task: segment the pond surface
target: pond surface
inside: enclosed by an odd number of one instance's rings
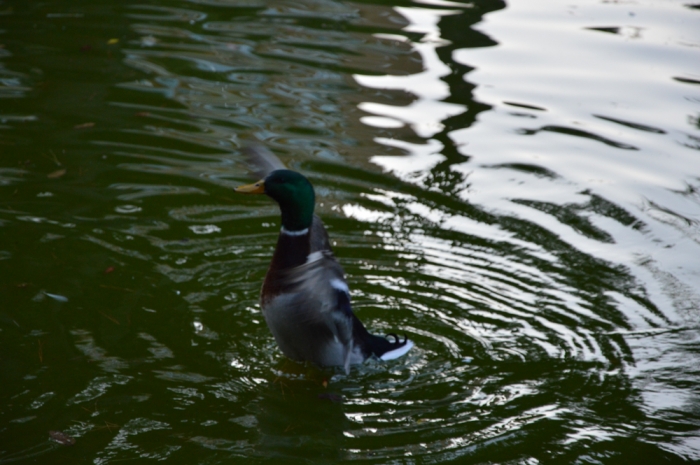
[[[358,2],[322,0],[148,0],[138,3],[57,0],[50,2],[0,1],[0,463],[240,463],[293,463],[654,464],[700,461],[700,4],[686,1],[607,2],[603,1]],[[258,294],[279,229],[279,211],[267,197],[235,195],[232,187],[255,180],[239,149],[250,142],[262,143],[315,184],[318,206],[351,286],[356,313],[373,333],[405,332],[417,345],[406,357],[388,362],[370,361],[345,371],[295,363],[280,355],[259,311]]]

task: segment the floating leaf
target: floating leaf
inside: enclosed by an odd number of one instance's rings
[[[113,272],[115,269],[115,267],[113,266],[109,266],[109,267],[105,269],[104,274],[108,274]]]
[[[95,123],[93,122],[89,122],[85,123],[79,124],[75,126],[74,125],[74,129],[82,129],[91,128],[95,126]]]
[[[118,43],[119,41],[119,39],[115,38],[111,38],[113,39],[109,39],[107,43],[108,45],[112,45]]]
[[[60,169],[48,174],[47,177],[51,179],[54,179],[59,178],[66,174],[67,170],[64,168],[62,169]]]

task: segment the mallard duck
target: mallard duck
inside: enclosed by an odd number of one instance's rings
[[[370,334],[352,310],[349,288],[342,268],[334,257],[326,230],[320,218],[314,214],[315,196],[313,186],[302,174],[284,168],[280,161],[263,148],[248,148],[249,156],[258,158],[257,165],[260,172],[270,171],[263,179],[255,183],[235,188],[236,192],[250,194],[266,194],[279,204],[282,224],[276,247],[262,287],[260,302],[264,318],[280,349],[287,357],[299,361],[308,361],[324,366],[342,366],[348,374],[351,365],[361,363],[372,356],[386,361],[402,356],[413,347],[413,342],[405,337],[402,341],[395,333],[383,337]]]

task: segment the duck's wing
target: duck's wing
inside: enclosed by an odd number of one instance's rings
[[[340,346],[342,351],[336,364],[342,364],[349,374],[349,365],[365,359],[353,351],[353,330],[355,318],[351,307],[349,289],[344,277],[343,269],[337,262],[329,250],[311,252],[305,264],[287,271],[285,275],[286,284],[291,288],[296,295],[295,300],[300,309],[304,309],[304,315],[300,317],[317,324],[321,323],[329,330],[332,337]]]
[[[280,169],[286,169],[286,167],[282,161],[272,152],[264,146],[256,144],[244,147],[242,151],[245,156],[245,161],[248,166],[256,175],[259,179],[263,179],[271,172]]]
[[[330,295],[325,298],[327,302],[336,302],[336,318],[342,321],[341,325],[345,331],[347,327],[349,318],[351,325],[350,343],[344,363],[348,372],[348,362],[353,355],[357,357],[356,351],[360,353],[361,361],[371,356],[375,356],[383,360],[391,360],[405,355],[415,344],[405,336],[402,341],[396,334],[391,333],[384,337],[371,334],[353,312],[350,302],[350,296],[349,291],[342,268],[334,257],[327,232],[320,218],[314,215],[311,231],[310,241],[312,254],[317,253],[316,258],[324,258],[311,265],[307,263],[304,267],[307,273],[306,279],[309,288],[324,286],[323,279],[330,280],[331,284]]]

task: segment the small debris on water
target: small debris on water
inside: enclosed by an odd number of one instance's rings
[[[50,293],[44,292],[45,295],[57,301],[62,302],[68,302],[68,298],[64,296],[56,294],[52,294]]]
[[[49,431],[49,435],[52,440],[59,444],[66,446],[71,446],[75,444],[76,440],[72,437],[63,432],[59,431],[55,431],[51,430],[53,431]]]

